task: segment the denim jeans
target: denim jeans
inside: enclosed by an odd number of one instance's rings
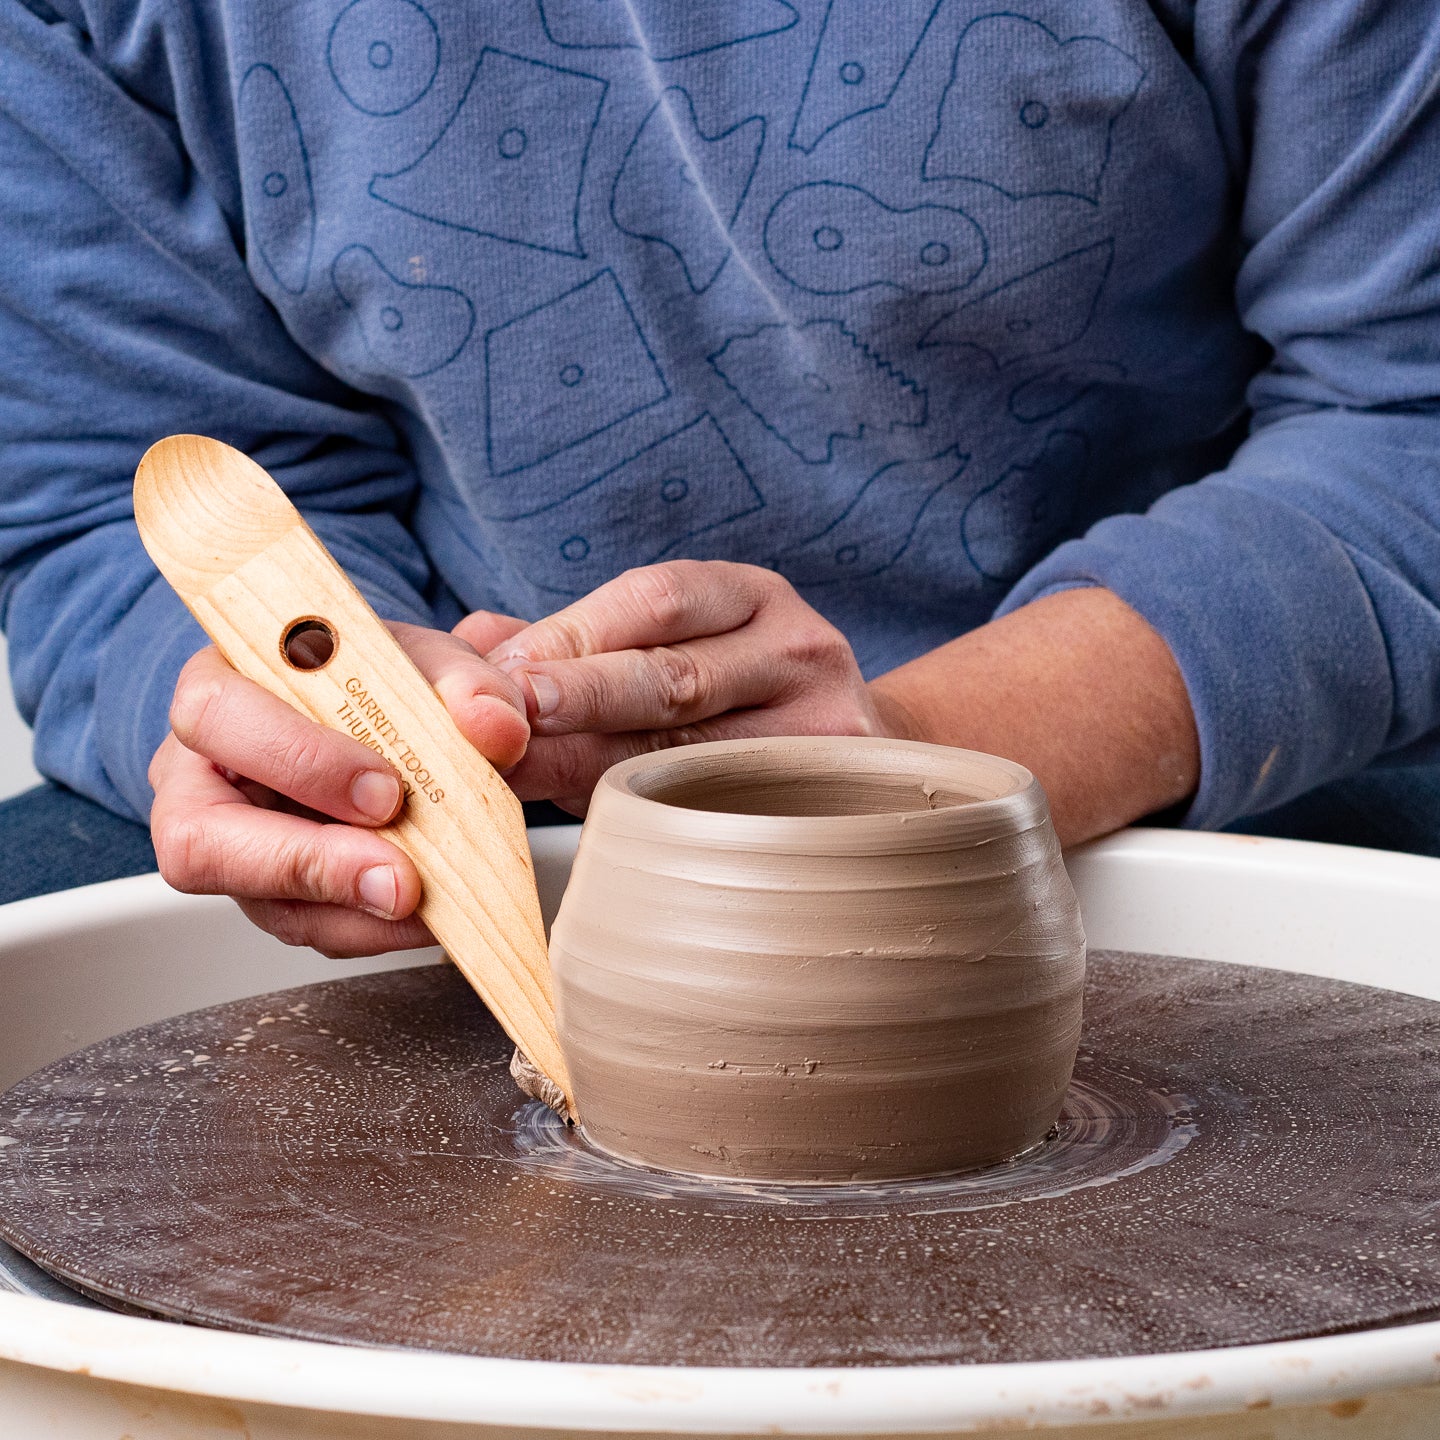
[[[0,804],[0,903],[154,870],[156,864],[147,829],[117,817],[71,791],[47,783]],[[1370,771],[1320,788],[1273,811],[1228,827],[1235,832],[1323,841],[1440,856],[1440,765]],[[526,805],[528,824],[573,823],[573,818],[549,804]]]

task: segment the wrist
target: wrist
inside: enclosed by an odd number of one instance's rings
[[[1198,785],[1200,752],[1192,708],[1180,671],[1162,637],[1135,611],[1107,589],[1083,587],[1041,598],[871,682],[876,711],[896,736],[986,751],[1026,764],[1045,787],[1063,844],[1078,843],[1186,801]]]
[[[888,677],[881,676],[867,685],[870,702],[877,719],[877,733],[885,738],[909,741],[927,741],[932,738],[925,730],[921,721],[904,701],[901,687],[885,683]]]

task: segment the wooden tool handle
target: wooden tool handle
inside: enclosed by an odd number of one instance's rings
[[[399,818],[378,831],[412,858],[424,884],[419,914],[516,1044],[560,1091],[573,1120],[572,1090],[557,1038],[549,960],[521,804],[487,761],[461,735],[436,693],[271,477],[246,455],[209,438],[180,435],[160,441],[144,455],[135,478],[135,512],[142,540],[157,566],[233,668],[314,720],[360,740],[392,762],[408,789]],[[317,649],[330,656],[314,668],[300,668]],[[308,630],[311,639],[296,646],[294,636]]]

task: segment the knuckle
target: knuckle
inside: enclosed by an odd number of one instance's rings
[[[553,789],[558,793],[566,794],[581,793],[589,788],[584,782],[584,767],[575,747],[565,746],[555,758],[553,777]]]
[[[153,827],[152,836],[158,867],[162,876],[171,887],[184,893],[207,893],[211,887],[213,848],[210,828],[202,818],[191,816],[171,816],[163,819]]]
[[[317,773],[324,767],[326,748],[321,732],[307,721],[281,738],[275,760],[278,775],[284,777],[292,782],[302,780]]]
[[[279,888],[293,895],[313,899],[333,898],[331,878],[324,854],[319,848],[298,839],[282,845],[274,857],[275,872],[280,881]]]
[[[810,623],[798,626],[792,631],[789,652],[793,658],[811,667],[829,669],[853,667],[853,655],[848,641],[842,632],[817,616]]]
[[[650,650],[649,657],[661,705],[665,713],[673,715],[688,715],[700,705],[704,697],[704,681],[699,665],[691,652],[683,646],[661,646]]]
[[[842,706],[830,709],[816,716],[809,728],[810,733],[835,736],[864,736],[876,734],[876,726],[855,706]]]
[[[676,748],[702,743],[717,737],[704,725],[682,725],[658,732],[649,740],[649,748],[657,750]]]
[[[169,713],[171,728],[181,743],[192,749],[203,744],[216,727],[225,702],[225,685],[222,677],[199,673],[186,665],[177,682]]]
[[[276,939],[289,946],[300,947],[311,945],[312,941],[309,913],[306,907],[296,902],[276,901],[268,904],[265,909],[264,926]]]
[[[165,782],[169,771],[169,758],[172,747],[177,743],[174,735],[168,735],[157,748],[147,768],[147,780],[153,790],[158,794]]]
[[[274,901],[267,904],[262,926],[285,945],[298,948],[308,948],[331,960],[347,958],[352,952],[334,932],[334,919],[321,908],[303,901]]]
[[[733,590],[746,597],[754,612],[782,604],[790,600],[804,604],[790,582],[774,568],[742,562],[710,562],[723,568],[726,581]]]
[[[689,561],[670,561],[630,572],[632,593],[645,618],[660,631],[668,632],[680,622],[686,611],[686,603],[692,571],[701,562]]]
[[[580,657],[592,654],[596,648],[593,636],[582,620],[567,612],[558,612],[544,622],[553,638],[552,643],[546,646],[546,651],[556,650],[559,654]]]
[[[743,571],[745,579],[768,597],[796,594],[792,585],[780,572],[772,568],[748,564],[737,564],[737,569]]]
[[[576,741],[581,738],[562,737],[545,743],[545,767],[548,774],[545,788],[548,794],[571,795],[589,795],[593,781],[588,760],[588,749]]]

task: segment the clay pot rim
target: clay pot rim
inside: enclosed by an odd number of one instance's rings
[[[616,764],[601,777],[609,820],[640,836],[693,840],[705,844],[734,839],[749,847],[812,850],[821,831],[827,847],[907,849],[965,842],[968,836],[982,842],[1036,828],[1049,820],[1046,796],[1030,771],[1016,762],[981,752],[881,737],[829,736],[775,736],[700,743],[647,753]],[[748,760],[753,767],[794,775],[797,754],[828,771],[847,763],[859,773],[940,781],[958,790],[972,789],[984,776],[997,793],[936,806],[816,816],[760,814],[749,811],[696,809],[647,794],[640,786],[659,787],[672,775],[675,782],[733,772],[738,761]]]

